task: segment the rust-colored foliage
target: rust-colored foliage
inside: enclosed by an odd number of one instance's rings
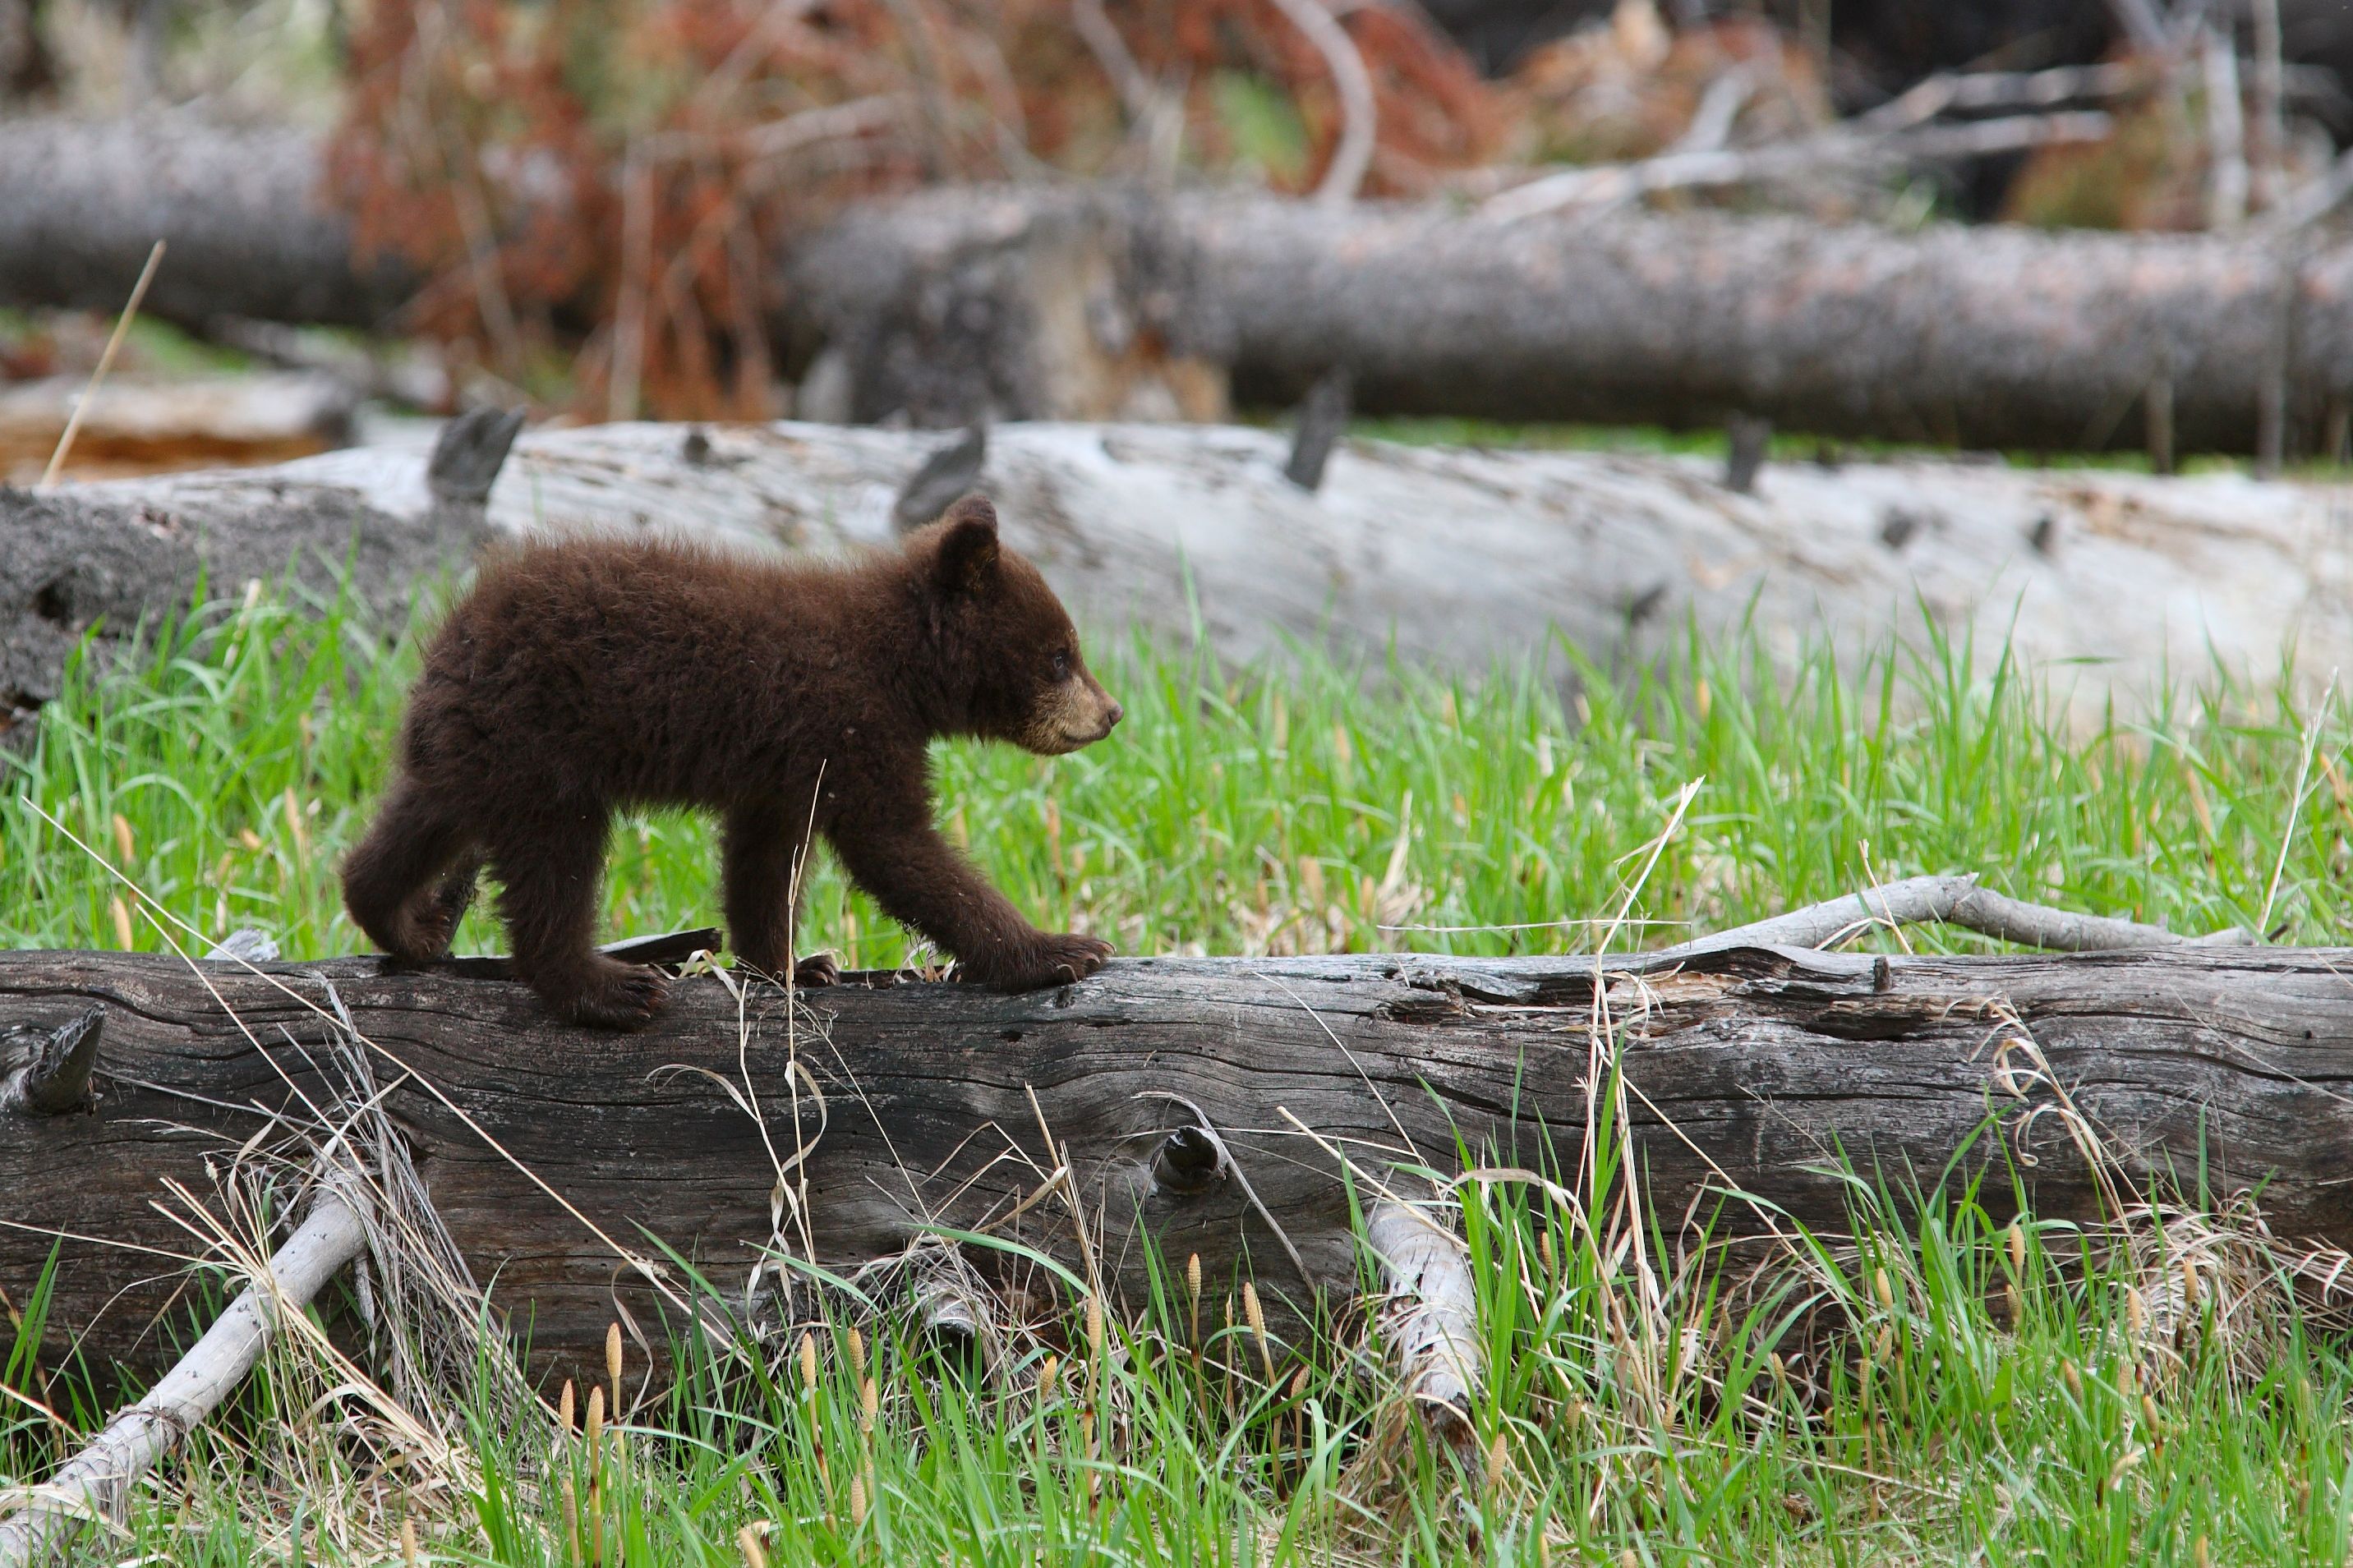
[[[1662,152],[1686,133],[1710,88],[1736,70],[1744,85],[1726,142],[1739,146],[1783,140],[1820,129],[1833,119],[1828,96],[1806,51],[1760,17],[1736,16],[1670,34],[1651,5],[1621,5],[1609,25],[1587,29],[1541,47],[1520,66],[1508,85],[1525,155],[1534,161],[1586,163],[1641,159]]]
[[[1043,164],[1082,174],[1140,167],[1133,110],[1074,16],[1071,0],[376,0],[354,24],[348,110],[329,164],[332,193],[353,214],[362,247],[400,255],[429,278],[411,325],[525,385],[554,363],[577,414],[592,416],[755,417],[770,413],[770,262],[791,231],[855,196],[937,180],[1019,175]],[[1343,126],[1328,62],[1270,0],[1121,0],[1104,16],[1150,89],[1180,105],[1195,159],[1222,146],[1209,82],[1218,72],[1248,72],[1290,98],[1308,140],[1306,184],[1327,164]],[[1375,82],[1379,139],[1366,193],[1411,192],[1491,153],[1501,128],[1488,89],[1419,12],[1374,1],[1340,18]]]

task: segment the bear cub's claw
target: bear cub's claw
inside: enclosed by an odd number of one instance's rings
[[[804,957],[794,966],[794,983],[797,987],[805,988],[830,986],[840,982],[841,971],[835,954],[828,951]]]
[[[1097,972],[1113,951],[1109,942],[1079,933],[1044,933],[1018,955],[999,965],[991,965],[971,976],[979,983],[1002,992],[1017,993],[1073,984]]]
[[[791,984],[797,988],[817,988],[833,985],[839,982],[841,971],[835,954],[828,951],[802,957],[790,964]],[[782,986],[786,968],[781,963],[762,961],[740,952],[736,955],[738,970]]]
[[[648,1026],[664,1005],[670,984],[670,977],[655,967],[602,960],[573,998],[567,1010],[576,1022],[593,1026],[618,1030],[635,1030]]]

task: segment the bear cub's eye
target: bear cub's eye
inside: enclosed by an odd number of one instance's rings
[[[1071,668],[1071,658],[1067,651],[1058,650],[1053,654],[1051,661],[1051,674],[1054,680],[1059,681],[1068,679]]]

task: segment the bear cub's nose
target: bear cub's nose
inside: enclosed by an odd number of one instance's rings
[[[1124,717],[1124,710],[1123,706],[1114,700],[1109,709],[1107,720],[1107,728],[1116,726]]]

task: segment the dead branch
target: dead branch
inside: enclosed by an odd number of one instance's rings
[[[244,1290],[183,1359],[140,1401],[114,1415],[97,1437],[37,1489],[19,1515],[0,1522],[0,1568],[26,1568],[59,1547],[77,1523],[89,1518],[120,1521],[130,1489],[151,1467],[199,1426],[254,1367],[285,1312],[301,1312],[332,1277],[362,1252],[366,1233],[357,1214],[340,1196],[322,1194],[303,1224],[269,1259],[265,1273]]]
[[[2057,952],[2092,952],[2170,947],[2192,940],[2205,945],[2248,946],[2259,940],[2254,933],[2235,926],[2194,939],[2139,922],[2063,910],[2011,899],[1981,887],[1976,875],[1916,877],[1885,884],[1672,948],[1667,952],[1698,953],[1746,945],[1832,947],[1873,931],[1924,923],[1947,923],[2017,944]]]
[[[1388,1290],[1387,1333],[1406,1394],[1430,1430],[1462,1456],[1475,1451],[1475,1434],[1471,1424],[1471,1403],[1482,1374],[1475,1291],[1467,1252],[1459,1237],[1415,1205],[1385,1199],[1373,1205],[1366,1223],[1366,1244],[1381,1263]]]
[[[1842,127],[1791,142],[1742,149],[1678,150],[1636,163],[1582,166],[1531,181],[1491,198],[1479,207],[1480,219],[1497,224],[1515,223],[1568,209],[1611,206],[1676,189],[1776,182],[1816,174],[1963,160],[2057,144],[2105,140],[2114,124],[2105,111],[2081,110],[1926,126],[1871,137]]]

